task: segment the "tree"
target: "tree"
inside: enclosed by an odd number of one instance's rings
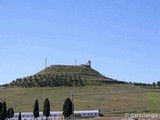
[[[1,114],[2,106],[2,102],[0,102],[0,112]]]
[[[73,107],[72,109],[73,106],[72,101],[68,98],[67,98],[64,103],[63,106],[63,113],[64,117],[70,117],[71,114],[73,114]]]
[[[21,120],[21,112],[19,112],[18,120]]]
[[[33,112],[34,118],[35,118],[39,117],[39,107],[38,100],[36,99]]]
[[[152,85],[153,85],[154,88],[156,85],[156,83],[154,81]]]
[[[157,81],[157,86],[160,87],[160,81]]]
[[[9,108],[7,114],[7,116],[9,119],[13,117],[14,116],[14,112],[13,108]]]
[[[50,114],[50,103],[48,98],[46,98],[44,104],[43,113],[44,117],[45,115],[47,120]]]
[[[0,103],[0,120],[3,119],[2,112],[3,103],[1,101]]]
[[[6,120],[4,119],[8,116],[7,115],[6,103],[5,100],[2,104],[2,108],[0,114],[0,120]]]

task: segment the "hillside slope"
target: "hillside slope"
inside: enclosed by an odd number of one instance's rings
[[[46,74],[50,74],[63,75],[61,74],[65,75],[69,75],[73,76],[76,75],[80,75],[83,79],[90,80],[111,80],[111,78],[108,78],[104,76],[94,69],[90,67],[83,65],[78,66],[68,65],[50,65],[52,66],[48,67],[41,71],[37,73],[37,75],[39,74],[43,75]]]
[[[159,105],[160,103],[160,89],[158,88],[144,88],[132,85],[126,84],[127,85],[117,84],[112,84],[110,85],[92,85],[81,87],[48,87],[24,88],[18,87],[10,88],[12,87],[6,88],[5,87],[1,93],[1,100],[5,100],[7,104],[8,107],[12,107],[17,112],[22,112],[24,111],[29,112],[33,111],[33,107],[36,99],[38,98],[40,111],[44,111],[43,110],[44,101],[47,97],[50,101],[51,105],[51,111],[57,111],[62,110],[64,101],[68,97],[70,97],[72,92],[74,93],[74,104],[75,110],[80,110],[97,109],[101,111],[101,113],[107,116],[119,115],[120,113],[123,117],[126,113],[160,113]]]
[[[70,87],[75,86],[84,86],[90,84],[101,84],[105,81],[113,81],[113,79],[106,77],[101,74],[97,71],[91,68],[91,66],[85,65],[74,66],[72,65],[52,65],[48,67],[31,76],[29,76],[22,78],[18,78],[17,80],[13,81],[9,84],[9,86],[13,86],[30,87],[49,87],[68,86]]]

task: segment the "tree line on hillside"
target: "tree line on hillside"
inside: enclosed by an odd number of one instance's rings
[[[11,119],[9,118],[13,118],[14,114],[14,112],[13,108],[9,108],[7,112],[6,102],[4,100],[3,104],[1,101],[0,104],[0,120],[5,120],[6,118]],[[71,100],[69,99],[71,98],[67,98],[64,102],[63,107],[63,111],[62,115],[63,113],[64,118],[69,118],[71,114],[72,116],[73,112],[73,104]],[[50,115],[50,103],[48,98],[46,98],[44,102],[43,111],[43,116],[47,117],[46,118],[46,120],[48,120]],[[40,115],[39,114],[39,104],[37,99],[36,98],[33,111],[33,115],[36,120]],[[18,120],[21,120],[22,119],[21,112],[19,112]]]
[[[137,86],[148,87],[160,87],[160,81],[157,81],[157,84],[156,82],[150,83],[140,83],[142,82],[138,83],[139,82],[132,82],[134,83],[130,82],[129,84],[132,84]]]
[[[160,87],[160,81],[157,81],[157,83],[155,82],[151,83],[147,83],[135,82],[129,82],[121,81],[114,79],[116,80],[107,80],[109,81],[103,80],[102,82],[106,84],[129,84],[137,86],[146,87]]]
[[[77,66],[71,65],[73,66],[61,65],[53,65],[49,67],[48,67],[42,71],[38,73],[41,73],[39,74],[52,73],[58,73],[62,74],[60,73],[69,74],[74,74],[89,75],[98,76],[102,76],[99,72],[91,68],[84,65]]]
[[[49,74],[45,73],[47,74],[36,74],[32,76],[28,76],[23,78],[19,78],[15,80],[8,84],[0,85],[0,87],[16,87],[14,86],[23,87],[57,87],[64,86],[68,87],[77,86],[84,86],[86,85],[89,78],[90,77],[86,78],[82,76],[84,75],[76,74]],[[107,80],[104,79],[100,80],[94,80],[99,83],[110,84],[129,84],[138,86],[147,87],[160,87],[160,81],[155,82],[151,83],[132,82],[121,81],[119,80],[109,78],[111,79]]]
[[[9,119],[13,117],[14,113],[14,112],[13,108],[8,108],[8,111],[7,109],[5,100],[4,102],[0,102],[0,120],[5,120],[6,118],[10,118]]]
[[[8,86],[12,86],[29,87],[53,87],[66,86],[70,87],[75,86],[84,86],[85,84],[84,79],[83,81],[80,75],[75,75],[77,74],[73,75],[63,74],[59,75],[55,74],[37,74],[39,75],[27,76],[29,77],[19,78],[17,79],[12,81]]]

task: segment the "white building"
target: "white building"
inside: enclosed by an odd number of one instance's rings
[[[80,117],[84,118],[85,117],[89,118],[94,117],[98,117],[99,115],[99,110],[83,110],[79,111],[74,111],[75,118],[76,117]],[[50,112],[49,120],[63,120],[64,118],[62,114],[62,111],[56,111],[54,112]],[[32,112],[21,112],[21,116],[22,120],[34,120],[34,116]],[[37,120],[45,120],[45,118],[47,117],[43,116],[43,112],[39,112],[39,118],[38,116]],[[19,113],[15,113],[13,118],[9,119],[12,120],[18,120]]]

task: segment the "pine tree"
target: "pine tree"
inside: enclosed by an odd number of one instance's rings
[[[2,102],[0,102],[0,112],[1,114],[2,106]]]
[[[13,117],[14,116],[14,112],[13,108],[9,108],[7,114],[7,116],[9,119]]]
[[[43,114],[45,116],[46,116],[47,120],[50,114],[50,103],[48,98],[46,98],[44,103]]]
[[[38,100],[36,99],[33,112],[34,118],[35,118],[39,117],[39,107]]]
[[[0,120],[5,120],[6,116],[7,118],[7,111],[6,104],[5,100],[2,104],[2,108],[0,114]]]
[[[71,114],[73,114],[73,110],[72,105],[73,105],[71,100],[68,98],[67,98],[64,103],[63,106],[63,113],[64,117],[70,117]]]
[[[21,112],[19,112],[18,120],[21,120]]]

